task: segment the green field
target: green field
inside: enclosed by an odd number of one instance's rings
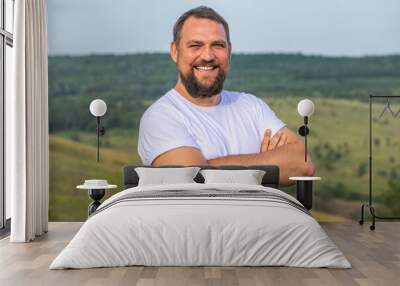
[[[310,119],[311,136],[309,138],[309,145],[316,170],[315,175],[320,176],[324,179],[316,184],[315,197],[315,203],[316,217],[322,220],[335,220],[347,218],[355,218],[358,214],[360,203],[367,198],[368,182],[368,105],[357,100],[331,99],[314,98],[316,111]],[[90,201],[85,191],[75,189],[75,186],[89,178],[105,178],[111,183],[122,186],[122,166],[129,164],[140,164],[140,160],[137,154],[137,130],[110,129],[101,140],[102,144],[101,153],[101,163],[96,163],[96,141],[95,132],[69,131],[53,133],[50,137],[50,149],[51,189],[50,216],[52,220],[71,221],[84,219],[86,215],[86,207]],[[399,136],[388,139],[391,134],[398,134],[397,120],[386,116],[372,125],[381,143],[374,145],[374,185],[379,203],[382,194],[389,188],[387,183],[392,171],[398,169],[399,140]],[[270,99],[264,98],[282,120],[287,123],[288,127],[295,131],[303,120],[297,113],[296,108],[299,98],[287,97],[280,99]],[[375,105],[374,113],[379,115],[382,105]],[[291,187],[284,190],[293,194],[295,188]],[[381,173],[387,168],[387,173]]]

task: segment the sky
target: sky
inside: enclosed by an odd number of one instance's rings
[[[168,52],[172,36],[172,27],[179,16],[187,10],[204,4],[214,9],[226,19],[230,27],[232,47],[234,53],[299,53],[311,55],[340,56],[354,56],[400,54],[400,0],[278,0],[249,0],[243,1],[221,0],[208,1],[172,0],[148,0],[144,1],[128,0],[47,0],[48,34],[49,54],[54,55],[118,54],[145,52]]]

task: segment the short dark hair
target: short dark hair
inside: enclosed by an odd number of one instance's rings
[[[182,28],[184,23],[188,18],[192,16],[196,18],[203,19],[207,19],[212,20],[218,23],[222,24],[225,30],[228,44],[231,45],[230,41],[229,28],[228,24],[223,17],[214,10],[206,6],[200,6],[195,8],[194,8],[187,11],[179,17],[173,28],[173,40],[175,43],[179,43]]]

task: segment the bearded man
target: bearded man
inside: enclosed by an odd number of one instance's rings
[[[301,138],[287,128],[263,100],[247,93],[223,90],[223,83],[229,71],[232,47],[229,34],[229,27],[224,18],[211,8],[200,6],[184,13],[175,23],[173,31],[173,40],[170,46],[170,54],[177,67],[178,77],[176,85],[147,109],[141,118],[139,132],[138,152],[144,164],[156,166],[165,165],[277,165],[280,169],[280,185],[291,185],[290,176],[311,176],[314,171],[311,158],[304,162],[304,144]]]

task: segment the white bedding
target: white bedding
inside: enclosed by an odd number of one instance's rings
[[[214,197],[181,197],[126,200],[112,205],[112,201],[135,192],[153,191],[186,190],[205,192],[209,189],[221,191],[260,190],[285,197],[295,203],[299,203],[292,197],[276,189],[253,185],[225,184],[202,184],[192,183],[157,186],[142,186],[128,189],[109,198],[99,208],[99,212],[88,219],[72,240],[50,265],[50,269],[103,267],[135,265],[156,266],[189,266],[199,265],[238,266],[281,266],[351,268],[350,264],[316,221],[308,214],[289,204],[260,198]]]

